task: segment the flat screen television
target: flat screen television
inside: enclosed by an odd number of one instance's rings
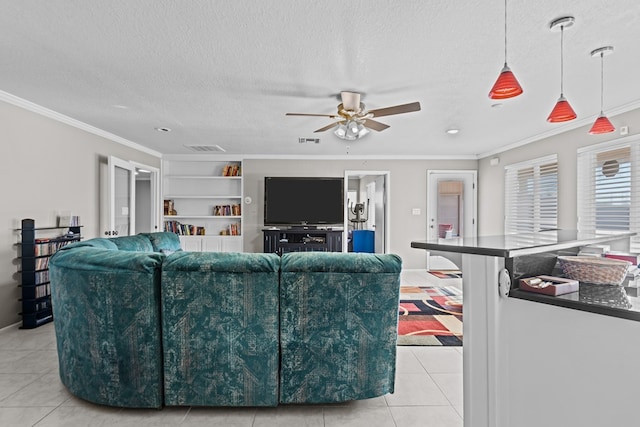
[[[264,225],[269,226],[317,226],[342,225],[344,221],[344,178],[322,177],[265,177],[264,200]]]

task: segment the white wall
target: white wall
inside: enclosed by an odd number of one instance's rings
[[[82,233],[87,238],[97,237],[99,233],[99,157],[112,155],[160,168],[160,159],[156,157],[20,108],[0,101],[0,125],[3,137],[0,146],[0,181],[2,185],[0,196],[0,285],[0,328],[19,321],[20,304],[18,300],[20,296],[17,255],[19,235],[14,229],[18,227],[22,218],[33,218],[37,226],[55,226],[57,211],[70,211],[75,215],[79,215],[84,226]]]
[[[593,135],[587,134],[591,124],[552,137],[479,160],[478,169],[478,235],[504,235],[504,167],[510,164],[558,153],[558,227],[565,229],[577,229],[577,198],[580,194],[577,184],[577,148],[622,138],[618,132],[601,135]],[[640,134],[640,109],[611,118],[617,128],[624,125],[629,126],[629,135]],[[490,159],[498,156],[500,163],[496,166],[490,166]]]
[[[460,169],[477,170],[477,161],[471,160],[296,160],[246,159],[243,166],[244,196],[252,197],[253,203],[243,206],[244,250],[248,252],[263,252],[263,240],[262,233],[264,213],[264,176],[321,176],[344,177],[345,170],[360,170],[390,171],[390,207],[391,225],[390,252],[398,254],[403,260],[403,268],[412,269],[425,268],[425,251],[409,247],[411,240],[426,240],[426,169]],[[421,208],[422,215],[412,215],[412,208]]]

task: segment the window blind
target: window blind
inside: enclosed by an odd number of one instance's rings
[[[505,234],[528,233],[557,228],[557,212],[558,172],[557,155],[553,155],[511,165],[505,166]]]
[[[640,231],[640,141],[613,144],[607,143],[585,148],[578,150],[577,179],[578,186],[577,197],[578,219],[578,230],[586,232],[611,233],[622,231]],[[635,236],[630,239],[630,252],[640,253],[640,236]]]

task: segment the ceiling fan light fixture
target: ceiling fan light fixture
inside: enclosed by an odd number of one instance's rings
[[[342,139],[345,139],[347,132],[347,126],[343,123],[341,122],[338,126],[334,133],[336,136]]]

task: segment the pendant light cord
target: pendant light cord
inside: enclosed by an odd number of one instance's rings
[[[504,41],[505,66],[507,63],[507,0],[505,0],[504,11],[504,37],[505,43]]]
[[[603,110],[603,97],[604,89],[603,91],[604,73],[604,62],[603,58],[604,56],[604,52],[602,51],[600,52],[601,60],[601,110],[600,115],[604,115]]]
[[[563,97],[563,51],[563,41],[564,25],[561,25],[561,97]]]

